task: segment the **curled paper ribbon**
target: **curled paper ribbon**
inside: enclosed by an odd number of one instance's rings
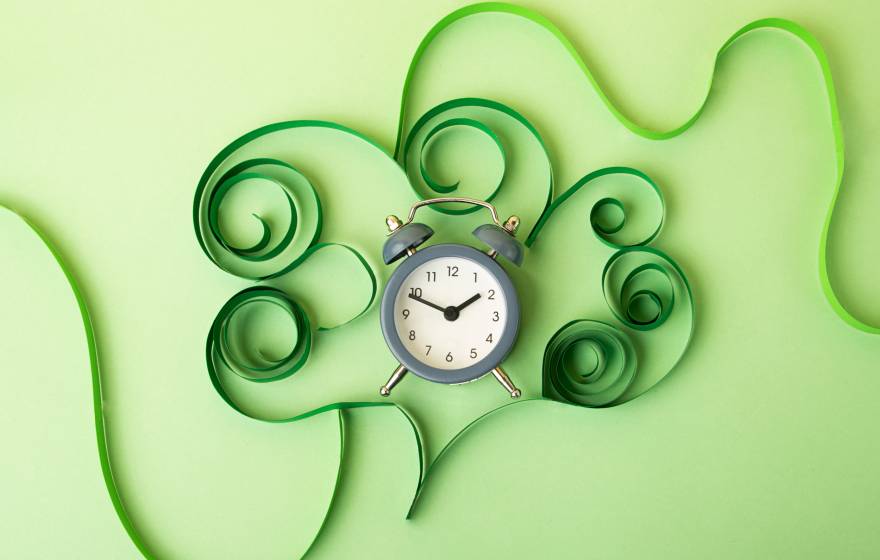
[[[642,227],[637,230],[627,222],[627,209],[623,202],[617,198],[608,196],[602,198],[594,203],[589,214],[589,223],[592,231],[598,240],[607,246],[614,249],[649,244],[659,235],[665,220],[665,200],[659,187],[649,175],[637,169],[623,166],[612,166],[596,170],[583,176],[550,203],[545,209],[525,241],[526,247],[532,247],[537,240],[539,234],[546,225],[551,216],[570,198],[594,181],[604,177],[622,176],[634,178],[647,187],[650,195],[656,198],[659,203],[657,215],[649,228]],[[610,208],[617,210],[615,222],[608,221],[604,211]],[[625,239],[627,234],[632,239]]]
[[[645,193],[657,201],[657,214],[641,226],[627,222],[628,209],[620,199],[612,196],[604,196],[595,201],[589,211],[589,224],[596,239],[615,251],[607,260],[601,274],[601,284],[606,306],[623,326],[638,332],[652,331],[667,323],[677,307],[683,307],[685,334],[680,342],[681,348],[675,360],[663,374],[636,384],[636,353],[628,333],[603,322],[582,320],[572,321],[561,327],[548,343],[543,364],[543,395],[554,400],[582,406],[599,407],[620,404],[644,393],[670,373],[685,354],[691,339],[695,323],[695,309],[691,287],[684,272],[674,260],[659,249],[647,246],[659,235],[665,220],[665,201],[659,186],[646,174],[634,168],[618,166],[599,169],[582,177],[548,206],[527,238],[526,245],[532,248],[550,219],[565,203],[599,179],[616,176],[633,178],[646,187]],[[570,360],[573,348],[590,348],[597,356],[586,360],[597,365],[588,375],[573,375]],[[611,219],[606,215],[609,208],[614,210]],[[599,368],[598,357],[603,359],[603,368]],[[581,338],[590,341],[589,345],[579,342]]]
[[[249,159],[228,165],[228,161],[240,147],[262,136],[285,129],[302,128],[330,129],[356,138],[375,148],[379,146],[367,136],[351,129],[331,122],[304,120],[273,124],[243,135],[221,151],[204,172],[195,193],[193,211],[193,222],[198,241],[205,254],[220,268],[235,275],[257,281],[271,280],[292,271],[318,251],[328,247],[339,247],[351,253],[358,261],[369,279],[370,291],[366,303],[356,315],[337,325],[315,327],[303,307],[282,290],[267,285],[257,285],[238,292],[219,311],[210,328],[205,350],[208,373],[212,384],[220,397],[235,411],[249,418],[270,423],[291,423],[327,412],[338,414],[340,445],[336,481],[324,518],[309,547],[314,546],[326,520],[338,489],[345,450],[344,410],[379,407],[394,407],[406,418],[415,439],[419,465],[417,487],[423,479],[423,449],[418,428],[410,414],[396,403],[385,401],[336,402],[282,418],[265,418],[240,406],[224,384],[224,377],[230,373],[247,382],[268,383],[284,380],[298,372],[308,361],[313,344],[314,332],[339,328],[360,317],[370,308],[378,290],[375,274],[365,258],[355,249],[345,244],[319,241],[323,223],[322,205],[314,186],[297,168],[286,162],[270,158]],[[270,221],[255,211],[252,216],[260,225],[262,233],[258,241],[247,246],[240,246],[229,240],[222,227],[224,203],[235,190],[247,183],[280,192],[285,202],[286,222],[280,232],[274,232]],[[243,335],[248,329],[246,316],[259,308],[280,311],[292,330],[290,349],[278,357],[271,356],[250,337]]]
[[[689,285],[683,272],[673,260],[662,252],[652,247],[628,247],[622,249],[610,258],[603,269],[602,277],[603,289],[606,302],[617,319],[631,329],[641,331],[653,330],[663,325],[672,314],[675,304],[675,280],[679,280],[685,288],[692,307],[692,297]],[[619,270],[626,268],[623,273]]]
[[[244,161],[234,166],[215,182],[200,185],[197,191],[197,207],[194,212],[198,223],[200,210],[207,213],[206,228],[197,226],[196,231],[201,246],[212,261],[226,271],[242,277],[260,280],[279,276],[295,268],[308,257],[320,234],[323,219],[320,201],[312,184],[293,166],[275,159],[263,158]],[[268,221],[258,213],[251,214],[261,224],[262,232],[260,240],[248,247],[238,247],[227,239],[220,226],[220,215],[223,202],[237,188],[248,183],[260,183],[280,191],[285,197],[288,223],[280,239],[270,247],[274,234]],[[277,271],[257,273],[235,264],[275,263]],[[224,250],[232,258],[223,258],[214,247]],[[207,229],[211,243],[203,237],[203,229]],[[298,227],[306,231],[296,236]]]
[[[547,183],[540,187],[546,191],[545,208],[551,202],[553,191],[553,175],[547,146],[537,129],[519,112],[499,102],[478,98],[461,98],[444,102],[429,110],[417,120],[393,156],[403,167],[409,179],[409,184],[416,195],[421,199],[450,194],[459,188],[460,180],[449,184],[443,184],[432,177],[428,170],[433,157],[432,147],[445,133],[454,129],[465,130],[477,133],[491,140],[501,164],[501,171],[491,190],[480,198],[490,203],[499,193],[507,176],[508,154],[498,133],[488,124],[471,117],[454,116],[461,110],[481,111],[509,122],[526,130],[539,148],[547,167]],[[447,214],[468,214],[479,210],[478,206],[450,204],[430,206],[432,210]]]
[[[480,132],[490,138],[501,155],[502,160],[506,160],[503,144],[493,130],[481,122],[473,119],[465,118],[453,118],[444,121],[431,129],[425,136],[420,145],[419,170],[422,178],[434,192],[441,194],[448,194],[458,189],[459,181],[446,186],[434,180],[427,171],[426,159],[429,143],[443,131],[455,127],[466,127]],[[503,181],[503,172],[492,192],[485,200],[490,202],[495,196],[500,188]]]
[[[634,379],[637,366],[636,352],[629,338],[618,329],[606,323],[589,320],[579,320],[568,323],[555,333],[546,347],[543,366],[543,395],[550,399],[588,407],[600,407],[612,404],[625,392]]]
[[[210,330],[207,348],[209,374],[215,387],[228,403],[237,408],[223,388],[217,373],[217,367],[225,367],[243,379],[255,382],[269,382],[282,380],[296,373],[307,361],[311,345],[311,326],[308,317],[301,307],[283,292],[274,288],[252,287],[238,293],[221,309]],[[294,343],[289,353],[278,358],[271,358],[261,350],[238,346],[232,343],[230,332],[237,316],[256,306],[270,306],[281,310],[294,327]]]

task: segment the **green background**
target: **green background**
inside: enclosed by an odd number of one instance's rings
[[[549,34],[526,22],[494,14],[476,17],[450,29],[432,49],[419,72],[411,116],[451,97],[481,95],[511,104],[535,124],[549,143],[559,190],[598,166],[631,165],[650,173],[668,198],[667,224],[657,243],[681,264],[695,288],[698,316],[695,338],[682,364],[658,388],[623,406],[596,411],[541,402],[519,405],[492,417],[456,446],[429,483],[414,520],[403,521],[418,469],[412,438],[400,415],[387,408],[351,412],[340,492],[313,556],[480,557],[866,557],[880,553],[877,405],[880,339],[846,327],[822,297],[817,272],[818,236],[833,184],[832,139],[818,69],[808,50],[790,36],[766,31],[747,36],[723,57],[706,112],[692,130],[669,142],[642,141],[615,122]],[[411,55],[426,29],[460,3],[255,3],[228,9],[215,4],[42,5],[7,2],[0,28],[0,197],[42,225],[74,266],[89,300],[98,333],[114,470],[135,523],[162,558],[289,558],[303,554],[321,522],[335,479],[339,441],[333,414],[279,427],[249,420],[229,410],[212,389],[204,366],[204,337],[217,310],[236,291],[251,284],[219,270],[199,250],[191,226],[192,197],[198,177],[213,155],[237,136],[262,124],[294,118],[323,118],[349,125],[392,147],[401,85]],[[875,7],[866,1],[831,5],[766,1],[712,6],[696,2],[531,4],[563,28],[624,112],[650,127],[669,128],[682,122],[701,101],[715,51],[734,30],[760,16],[790,17],[815,33],[828,51],[838,89],[848,152],[847,174],[831,234],[830,263],[841,298],[865,320],[880,323],[876,292],[880,168],[874,163],[878,130]],[[2,212],[0,327],[2,460],[0,464],[0,546],[9,558],[137,558],[106,497],[95,450],[87,355],[75,303],[54,261],[19,220]],[[568,319],[608,317],[594,293],[607,252],[586,234],[586,215],[574,206],[553,227],[584,233],[582,245],[549,232],[529,255],[517,282],[528,287],[523,338],[506,366],[528,397],[540,394],[540,353],[548,335]],[[403,213],[412,200],[387,160],[363,147],[316,138],[302,140],[316,153],[301,165],[328,186],[328,239],[350,241],[388,278],[378,258],[385,213]],[[356,323],[318,337],[314,356],[300,377],[240,394],[254,410],[268,418],[341,399],[372,399],[394,364],[380,337],[376,306]],[[422,423],[431,455],[470,419],[508,400],[489,378],[467,387],[442,387],[407,378],[395,395]],[[319,319],[345,318],[363,300],[363,285],[347,281],[349,261],[326,256],[290,276],[291,289]],[[499,199],[503,212],[535,213],[536,192]],[[460,220],[434,215],[432,224],[441,233],[465,229]]]

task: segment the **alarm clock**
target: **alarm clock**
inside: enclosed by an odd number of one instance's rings
[[[392,214],[385,219],[390,234],[383,247],[383,261],[388,264],[404,259],[392,273],[383,293],[380,308],[381,329],[390,350],[400,364],[380,390],[380,395],[387,396],[409,371],[428,381],[446,384],[460,384],[474,381],[491,372],[513,399],[522,395],[500,365],[516,342],[520,319],[520,307],[514,283],[496,259],[500,256],[517,266],[522,264],[524,249],[515,238],[520,219],[513,215],[502,224],[494,206],[485,201],[460,197],[442,197],[420,201],[412,206],[405,223]],[[479,225],[472,234],[489,247],[486,252],[461,244],[437,244],[418,250],[435,233],[428,225],[413,221],[417,210],[428,205],[452,202],[484,206],[491,214],[493,223]]]

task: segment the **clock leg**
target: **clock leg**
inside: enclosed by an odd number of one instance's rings
[[[498,381],[509,393],[512,398],[519,398],[521,395],[521,391],[515,387],[513,383],[507,374],[499,367],[492,369],[492,373]]]
[[[392,389],[401,381],[408,371],[403,365],[399,365],[394,371],[388,381],[379,390],[380,395],[387,397],[389,396]]]

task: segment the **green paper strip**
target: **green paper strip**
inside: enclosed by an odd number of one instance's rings
[[[429,156],[428,147],[431,140],[441,132],[457,126],[470,128],[488,136],[494,143],[500,154],[505,172],[507,165],[507,155],[500,138],[488,125],[474,119],[457,117],[444,119],[430,128],[420,143],[415,142],[424,128],[436,118],[446,112],[461,108],[476,107],[495,111],[511,119],[523,127],[533,136],[543,152],[549,171],[549,180],[546,186],[542,185],[542,189],[546,189],[545,208],[549,205],[553,195],[553,175],[548,148],[537,129],[519,112],[501,103],[491,100],[479,98],[460,98],[444,102],[429,110],[417,120],[401,145],[402,138],[398,135],[397,148],[393,157],[406,172],[411,150],[417,145],[420,150],[418,157],[418,175],[413,171],[408,171],[409,185],[419,199],[431,198],[440,195],[447,195],[457,189],[458,182],[448,185],[440,185],[429,176],[426,167],[426,160]],[[467,214],[480,210],[479,206],[469,205],[463,206],[452,204],[448,205],[431,205],[430,209],[444,214],[457,215]],[[504,172],[501,177],[484,201],[491,202],[498,194],[504,182]],[[426,192],[417,186],[417,178],[421,178],[432,192]],[[404,93],[410,86],[404,84]],[[397,133],[402,135],[402,127]],[[401,115],[401,128],[404,121]]]
[[[593,206],[589,215],[589,223],[597,239],[607,246],[614,249],[633,246],[646,245],[654,241],[661,231],[665,218],[665,200],[659,187],[650,176],[639,170],[630,167],[620,166],[613,166],[596,170],[583,176],[556,198],[546,207],[533,228],[525,240],[525,245],[530,248],[535,244],[541,231],[546,225],[551,216],[570,198],[593,181],[606,176],[622,175],[635,177],[648,186],[652,195],[656,196],[660,204],[660,213],[654,227],[628,242],[617,239],[615,235],[622,232],[626,225],[626,208],[620,200],[612,197],[605,197],[597,201]],[[616,207],[621,212],[621,222],[612,226],[605,226],[599,222],[599,211],[606,206]]]
[[[628,337],[616,327],[599,321],[577,320],[564,325],[551,339],[545,350],[543,369],[543,394],[550,399],[586,407],[601,407],[610,405],[623,395],[635,378],[637,363],[636,351]],[[579,350],[592,354],[593,362],[588,368],[580,371],[575,367],[573,354]]]
[[[449,450],[467,433],[476,425],[485,419],[509,407],[537,401],[546,401],[546,399],[538,398],[531,398],[512,401],[490,410],[475,418],[450,439],[426,469],[422,481],[418,487],[406,516],[406,519],[411,519],[414,515],[415,509],[423,494],[429,475],[434,472],[441,461],[441,459],[448,455]]]
[[[6,205],[0,204],[0,208],[8,210],[17,215],[41,240],[52,255],[66,278],[76,302],[81,317],[88,350],[92,389],[92,402],[99,459],[102,473],[113,507],[125,530],[138,550],[148,559],[154,558],[147,544],[135,527],[125,507],[115,480],[109,457],[108,440],[103,405],[103,394],[96,342],[91,316],[82,290],[71,269],[56,246],[42,230],[22,214]]]
[[[113,507],[124,529],[135,546],[146,559],[153,560],[158,558],[135,526],[126,508],[114,476],[109,454],[109,443],[103,406],[102,373],[99,365],[98,352],[92,320],[83,291],[73,272],[52,240],[38,227],[19,212],[1,203],[0,207],[17,215],[41,240],[50,252],[67,280],[81,316],[89,355],[92,391],[92,403],[99,460],[104,481]],[[249,417],[272,423],[287,423],[311,417],[324,412],[337,411],[339,423],[340,445],[337,475],[329,504],[318,530],[304,556],[312,549],[325,524],[339,485],[345,445],[343,411],[347,409],[379,407],[392,407],[398,410],[408,422],[415,436],[419,461],[419,484],[424,470],[421,437],[414,419],[399,405],[389,402],[340,402],[326,405],[288,418],[268,420],[257,418],[240,409],[224,389],[212,368],[211,379],[220,394],[231,407]],[[269,299],[279,296],[271,293],[272,289],[252,288],[256,292],[266,290],[269,294],[257,293],[239,298],[230,308],[234,309],[239,302],[259,296]],[[211,356],[213,340],[209,336],[207,353]],[[294,374],[295,369],[285,375],[278,375],[274,379],[279,379]],[[288,300],[296,309],[296,303]],[[280,291],[273,290],[285,298]],[[273,379],[261,379],[265,382]]]
[[[657,238],[665,221],[665,200],[659,187],[647,174],[632,168],[619,166],[599,169],[584,176],[554,200],[541,216],[524,243],[532,248],[549,219],[570,199],[597,179],[616,175],[636,177],[660,203],[660,211],[654,224],[625,242],[618,237],[627,232],[627,210],[621,201],[612,197],[602,197],[594,203],[589,214],[589,223],[597,240],[616,251],[606,262],[600,275],[605,304],[619,322],[633,331],[647,332],[663,326],[671,316],[676,304],[675,292],[679,290],[690,311],[688,334],[676,359],[663,377],[636,393],[625,391],[634,378],[620,370],[613,377],[627,377],[626,385],[618,394],[610,387],[592,386],[603,377],[576,380],[562,365],[569,344],[585,339],[601,345],[608,361],[619,355],[624,355],[629,339],[627,334],[609,325],[616,332],[608,333],[604,323],[593,321],[573,321],[564,325],[550,341],[546,349],[542,376],[544,380],[543,393],[546,397],[582,406],[613,406],[630,400],[650,389],[671,372],[684,356],[692,338],[696,319],[692,288],[684,272],[675,260],[659,249],[647,246]],[[619,222],[608,227],[598,221],[599,209],[609,206],[616,208],[620,214]],[[620,342],[612,353],[612,337],[624,337],[627,342]],[[603,396],[586,398],[584,394],[597,392],[601,387]],[[634,355],[620,358],[635,363]]]

